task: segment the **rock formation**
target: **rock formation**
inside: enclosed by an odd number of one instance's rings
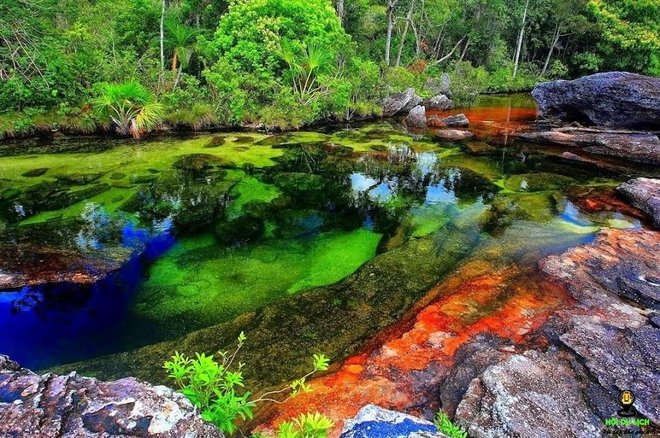
[[[560,80],[537,85],[532,92],[538,104],[541,115],[547,118],[555,118],[567,122],[575,121],[589,125],[637,129],[660,129],[660,78],[654,78],[626,72],[608,72],[595,74],[570,81]]]
[[[60,376],[52,374],[38,375],[20,366],[5,356],[0,356],[0,436],[17,437],[115,437],[206,438],[223,437],[218,428],[200,418],[190,402],[183,395],[163,386],[153,386],[140,382],[131,377],[109,382],[79,376],[75,373]]]
[[[643,211],[649,216],[655,228],[660,228],[660,180],[656,179],[642,178],[636,178],[621,185],[618,189],[621,194],[630,201],[631,204]]]

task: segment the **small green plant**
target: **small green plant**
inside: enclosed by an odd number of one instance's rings
[[[317,412],[315,413],[302,414],[292,421],[287,421],[280,424],[277,431],[277,438],[326,438],[328,430],[332,428],[335,424],[329,418]]]
[[[237,430],[236,421],[253,418],[253,410],[258,403],[265,402],[281,403],[301,392],[311,392],[307,379],[317,372],[328,370],[329,360],[324,354],[313,354],[313,369],[307,374],[281,389],[264,393],[258,398],[251,398],[251,392],[245,389],[242,371],[244,363],[234,364],[236,357],[246,340],[245,334],[241,332],[238,338],[237,346],[233,352],[222,351],[217,354],[221,360],[217,361],[213,356],[197,353],[193,359],[177,352],[170,360],[165,362],[164,367],[184,395],[200,410],[202,418],[216,425],[226,434],[232,434]],[[326,430],[333,426],[331,421],[317,413],[295,419],[292,430],[299,435],[283,435],[295,437],[323,437],[323,434],[309,435],[307,431]],[[285,395],[283,399],[276,398]]]
[[[459,426],[455,425],[449,418],[445,412],[441,410],[435,415],[434,423],[440,432],[446,435],[450,438],[467,438],[468,436],[466,432]]]

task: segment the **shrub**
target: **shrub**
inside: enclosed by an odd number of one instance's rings
[[[108,119],[114,124],[118,133],[122,135],[131,135],[135,138],[139,138],[143,132],[151,130],[160,122],[163,106],[155,100],[151,91],[135,81],[129,81],[118,84],[102,83],[97,85],[98,95],[93,101],[94,106],[101,117]]]
[[[244,364],[234,364],[237,355],[247,339],[242,331],[234,352],[219,351],[220,363],[214,357],[197,353],[194,359],[176,352],[170,361],[165,362],[164,367],[181,391],[201,412],[202,418],[214,424],[227,434],[232,434],[237,430],[236,421],[253,418],[253,409],[259,402],[283,402],[272,397],[286,394],[288,399],[302,392],[308,392],[312,390],[306,383],[307,379],[314,374],[328,369],[329,359],[321,354],[314,354],[313,359],[313,369],[303,377],[295,380],[282,389],[264,393],[260,398],[252,398],[250,391],[245,390],[242,371]],[[329,424],[317,415],[295,423],[302,431],[306,427],[320,427]]]

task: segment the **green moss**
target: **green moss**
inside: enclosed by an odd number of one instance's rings
[[[260,202],[269,203],[281,195],[280,189],[272,185],[264,183],[258,179],[253,177],[245,177],[236,185],[232,193],[237,197],[228,209],[228,217],[233,217],[238,215],[244,208],[247,203],[254,202]]]

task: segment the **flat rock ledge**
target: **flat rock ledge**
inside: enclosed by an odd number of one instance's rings
[[[104,382],[72,373],[60,376],[53,374],[38,375],[21,367],[7,357],[0,355],[0,437],[107,437],[218,438],[223,436],[217,428],[201,419],[190,402],[182,395],[165,386],[152,386],[130,377],[110,382]]]
[[[346,421],[341,434],[340,438],[446,438],[446,435],[439,432],[434,424],[428,421],[409,415],[395,411],[384,409],[373,404],[369,404],[360,409],[355,417]]]
[[[618,190],[633,206],[645,212],[650,217],[655,228],[660,229],[660,179],[636,178],[621,185]]]
[[[519,133],[519,137],[530,142],[577,148],[589,153],[618,158],[631,162],[654,165],[660,164],[660,140],[656,134],[647,132],[619,131],[585,128],[564,127],[556,128],[546,131]]]

